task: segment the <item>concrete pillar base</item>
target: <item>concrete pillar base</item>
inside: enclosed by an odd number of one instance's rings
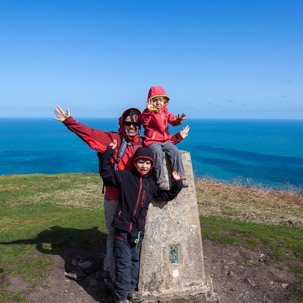
[[[184,295],[176,294],[176,296],[171,296],[167,297],[161,296],[156,297],[150,296],[145,296],[144,298],[144,302],[147,303],[208,303],[210,302],[211,296],[207,294],[188,295]]]
[[[212,283],[206,279],[204,268],[204,263],[200,225],[192,165],[190,154],[187,152],[181,151],[182,158],[187,180],[189,187],[183,189],[175,200],[168,202],[153,200],[150,205],[146,222],[145,235],[142,247],[139,286],[139,290],[145,298],[145,302],[204,302],[211,296],[212,290]],[[171,172],[170,165],[165,164],[166,170],[166,176],[171,185]]]

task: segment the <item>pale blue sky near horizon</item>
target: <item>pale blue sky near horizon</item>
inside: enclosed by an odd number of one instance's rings
[[[53,109],[56,105],[69,106],[73,117],[118,117],[125,108],[136,107],[143,110],[149,87],[159,85],[163,86],[171,99],[168,109],[174,114],[185,112],[189,118],[298,119],[303,118],[303,1],[253,0],[204,0],[152,0],[148,1],[130,0],[100,1],[94,0],[0,0],[0,117],[53,117]]]

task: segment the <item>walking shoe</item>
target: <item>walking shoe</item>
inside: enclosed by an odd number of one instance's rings
[[[183,179],[182,182],[182,187],[185,188],[189,187],[189,186],[185,179]]]
[[[144,301],[144,300],[143,296],[139,293],[135,291],[131,293],[130,293],[127,298],[129,298],[127,299],[134,303],[140,303]]]
[[[169,188],[167,183],[165,182],[163,182],[158,185],[158,186],[160,190],[168,190]]]

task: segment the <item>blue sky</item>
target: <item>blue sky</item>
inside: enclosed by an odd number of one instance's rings
[[[69,106],[73,117],[118,117],[125,108],[132,107],[144,108],[149,86],[162,85],[171,99],[168,109],[175,114],[185,112],[189,118],[262,118],[301,119],[303,115],[303,1],[256,0],[252,1],[216,0],[148,0],[81,1],[71,0],[0,0],[0,117],[53,117],[53,109],[56,105]]]

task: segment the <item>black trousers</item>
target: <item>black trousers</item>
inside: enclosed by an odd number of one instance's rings
[[[114,296],[116,302],[122,301],[127,299],[128,294],[136,290],[137,288],[139,276],[140,259],[140,255],[141,245],[142,240],[140,240],[138,244],[129,243],[129,233],[116,229],[115,228],[115,233],[114,246],[113,253],[115,258],[116,264],[116,275],[114,289]]]

